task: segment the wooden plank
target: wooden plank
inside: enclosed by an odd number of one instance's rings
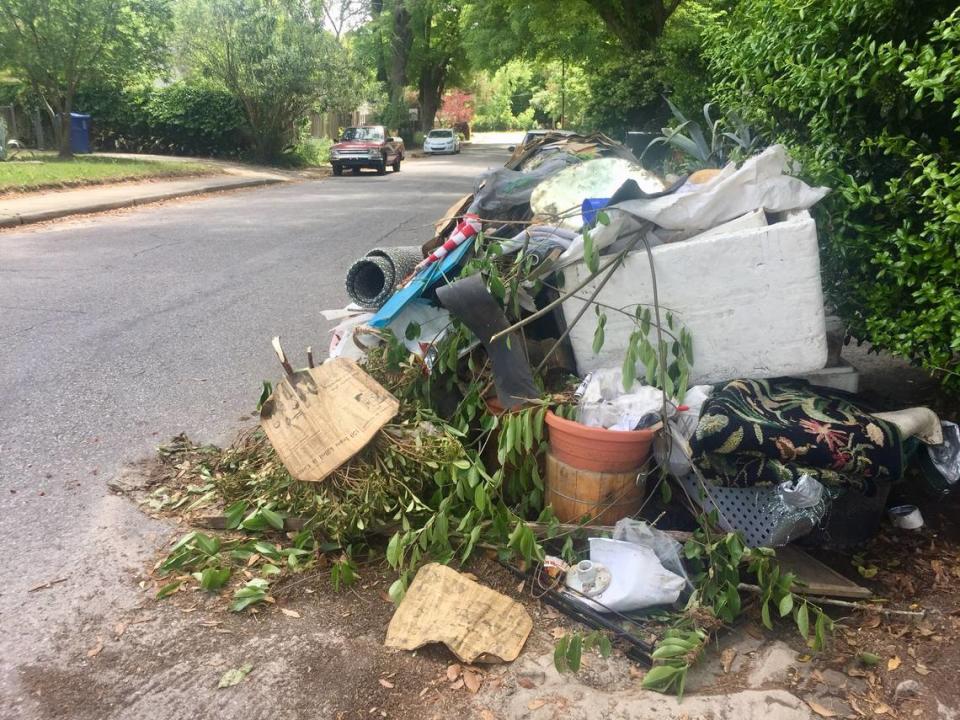
[[[783,572],[792,572],[803,585],[794,587],[794,591],[802,594],[861,599],[870,598],[873,594],[870,590],[853,582],[799,548],[792,545],[787,545],[776,550],[778,563]]]
[[[399,403],[391,394],[353,362],[344,358],[337,358],[315,368],[310,368],[289,374],[276,388],[261,410],[261,425],[290,474],[298,480],[316,482],[322,480],[361,450],[384,424],[394,417],[399,409]]]

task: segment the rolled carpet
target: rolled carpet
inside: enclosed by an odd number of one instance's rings
[[[354,262],[348,270],[346,277],[346,292],[353,301],[362,306],[372,308],[380,308],[395,291],[397,284],[409,275],[423,258],[422,249],[418,246],[401,246],[397,247],[374,248],[364,257]]]

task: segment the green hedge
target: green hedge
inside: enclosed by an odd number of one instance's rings
[[[892,0],[821,0],[810,3],[791,3],[780,0],[743,0],[710,37],[708,53],[718,84],[714,90],[725,107],[738,110],[771,140],[787,143],[807,180],[835,188],[817,210],[827,293],[853,334],[941,374],[948,385],[960,390],[960,193],[960,17],[955,2]]]
[[[97,149],[184,155],[219,156],[237,156],[249,146],[246,120],[240,104],[224,90],[210,85],[179,82],[163,87],[145,86],[119,89],[108,85],[87,86],[79,90],[75,103],[77,111],[91,114],[92,140]]]

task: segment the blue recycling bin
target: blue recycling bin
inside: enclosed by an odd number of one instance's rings
[[[90,138],[90,114],[70,113],[70,144],[72,153],[91,153]]]

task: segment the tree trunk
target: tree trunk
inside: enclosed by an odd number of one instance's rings
[[[421,124],[421,130],[425,133],[432,129],[435,121],[436,115],[440,107],[441,98],[438,89],[434,83],[425,83],[421,85],[419,94],[421,114],[420,118]]]
[[[71,144],[71,123],[72,97],[67,95],[63,100],[59,117],[59,125],[60,129],[59,138],[59,152],[58,154],[61,159],[71,159],[73,155]]]
[[[435,65],[423,69],[419,82],[419,96],[421,115],[421,130],[426,133],[433,128],[437,112],[439,111],[446,80],[446,67],[442,65]]]
[[[588,4],[596,11],[608,29],[628,52],[636,53],[649,48],[653,41],[662,34],[666,22],[679,3],[679,0],[622,0],[618,3],[607,0],[587,0]]]
[[[398,106],[403,100],[404,90],[407,83],[407,75],[406,70],[413,39],[410,23],[411,17],[402,0],[398,0],[393,11],[392,24],[392,35],[389,46],[389,64],[388,79],[390,102]]]
[[[71,119],[69,111],[60,114],[59,119],[60,132],[59,141],[59,157],[62,159],[71,159],[73,155],[71,144]]]

